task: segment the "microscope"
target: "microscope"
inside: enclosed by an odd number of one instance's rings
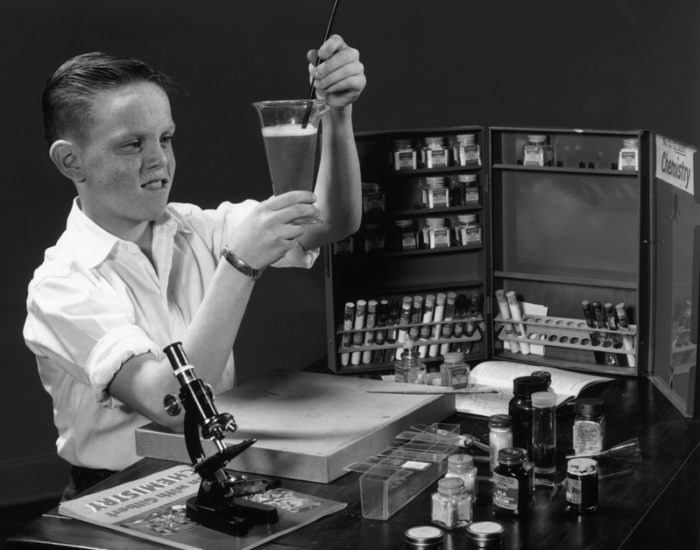
[[[201,481],[197,496],[188,500],[186,504],[187,517],[207,527],[236,536],[244,536],[254,524],[274,524],[279,520],[276,507],[249,500],[245,497],[279,487],[279,481],[262,478],[250,478],[242,474],[235,474],[225,469],[226,464],[257,441],[253,438],[228,447],[224,441],[226,432],[235,432],[238,426],[230,413],[219,413],[213,402],[214,398],[212,388],[196,376],[194,368],[189,362],[180,342],[176,342],[163,349],[174,371],[175,376],[181,386],[179,395],[167,394],[164,399],[164,407],[169,415],[178,416],[184,407],[184,430],[186,447],[195,471],[200,477]],[[212,440],[218,449],[213,455],[206,457],[200,439]]]

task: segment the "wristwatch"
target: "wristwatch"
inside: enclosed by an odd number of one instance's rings
[[[251,278],[255,281],[261,276],[265,268],[255,269],[238,257],[230,250],[228,246],[224,246],[221,255],[225,260],[237,270],[243,274]]]

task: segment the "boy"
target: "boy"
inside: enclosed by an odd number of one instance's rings
[[[361,215],[360,174],[351,121],[351,107],[365,86],[364,70],[357,52],[335,34],[318,49],[307,54],[309,61],[319,58],[325,61],[308,67],[319,97],[331,106],[324,116],[322,152],[315,192],[293,191],[259,202],[223,203],[214,211],[187,204],[167,203],[176,167],[172,143],[175,127],[170,110],[168,77],[138,60],[95,53],[80,55],[64,63],[48,81],[43,98],[45,127],[53,163],[75,186],[78,194],[68,218],[66,231],[47,253],[29,286],[24,337],[28,346],[36,356],[41,380],[54,402],[54,419],[59,435],[57,443],[58,454],[72,465],[71,482],[63,498],[70,498],[106,476],[136,462],[133,430],[150,420],[174,430],[182,430],[183,415],[169,417],[163,409],[162,398],[167,393],[177,393],[178,386],[162,348],[180,340],[199,375],[218,393],[232,387],[234,378],[233,344],[256,279],[269,265],[311,267],[321,245],[341,239],[357,230]],[[318,216],[326,223],[304,227],[291,223],[300,216]]]

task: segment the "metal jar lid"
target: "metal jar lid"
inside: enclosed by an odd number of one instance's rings
[[[428,545],[438,543],[443,540],[444,534],[442,530],[433,526],[425,525],[423,526],[417,526],[409,528],[405,531],[404,536],[406,542],[412,544]]]

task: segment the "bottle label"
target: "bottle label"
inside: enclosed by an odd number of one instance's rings
[[[480,146],[476,144],[472,144],[470,145],[466,145],[459,148],[459,163],[461,166],[476,167],[481,167]]]
[[[427,204],[428,208],[445,207],[449,207],[449,190],[446,188],[437,188],[433,189],[428,189],[428,199]]]
[[[603,444],[604,435],[602,425],[593,421],[579,420],[574,422],[573,431],[573,446],[575,454],[584,454],[598,452],[603,450]]]
[[[448,164],[448,160],[447,149],[427,149],[425,152],[426,164],[426,168],[446,167]]]
[[[401,151],[396,151],[394,154],[394,164],[396,170],[416,169],[416,152],[412,150],[405,150]]]
[[[465,204],[479,204],[479,192],[477,188],[467,188],[465,192]]]
[[[638,170],[638,151],[631,149],[624,149],[620,151],[619,158],[619,170],[629,170],[634,171]]]
[[[582,503],[582,483],[581,479],[577,479],[569,477],[566,480],[566,501],[572,504],[576,504],[578,505]]]
[[[544,148],[540,146],[534,145],[525,145],[523,148],[524,157],[523,160],[523,165],[528,166],[544,166]]]
[[[429,238],[430,248],[449,247],[450,245],[450,233],[449,228],[444,227],[442,228],[429,228]]]
[[[493,476],[494,483],[493,500],[494,505],[503,509],[512,511],[516,511],[518,507],[519,489],[520,482],[515,478],[504,476],[500,474],[494,473]]]

